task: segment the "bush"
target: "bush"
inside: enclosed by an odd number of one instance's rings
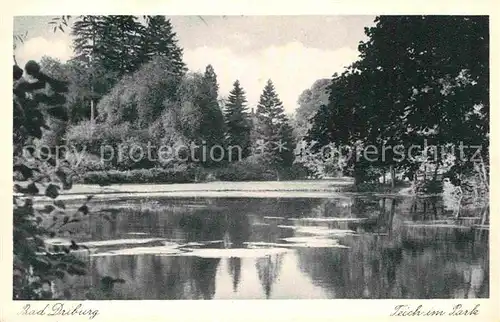
[[[352,174],[354,176],[356,183],[377,183],[378,179],[381,175],[381,169],[365,164],[367,163],[359,162],[354,168]]]
[[[119,124],[131,120],[140,128],[145,128],[154,122],[161,114],[165,107],[164,103],[170,100],[174,100],[178,85],[181,77],[174,72],[176,68],[172,64],[171,60],[165,57],[155,57],[149,62],[141,66],[139,70],[130,75],[123,77],[113,88],[110,92],[101,99],[97,105],[99,118],[107,124]]]
[[[384,184],[376,182],[363,182],[356,185],[349,186],[342,190],[345,192],[349,192],[362,193],[366,192],[381,193],[394,193],[400,190],[401,188],[409,186],[409,183],[402,181],[396,181],[394,189],[390,184]]]
[[[106,163],[101,162],[99,156],[81,151],[79,152],[70,152],[66,153],[65,158],[72,166],[72,168],[77,175],[82,175],[90,171],[101,171],[110,169],[110,165]]]
[[[289,168],[283,169],[280,174],[280,178],[282,178],[286,180],[294,180],[305,179],[312,176],[310,169],[302,164],[296,163]]]
[[[259,181],[276,180],[276,172],[268,167],[257,157],[249,157],[249,158],[233,163],[229,164],[226,168],[219,169],[216,176],[219,180],[226,181]]]
[[[63,201],[57,199],[61,190],[72,189],[71,166],[65,162],[58,164],[55,156],[51,153],[49,158],[42,158],[37,152],[29,156],[23,152],[23,147],[42,138],[42,129],[53,129],[47,126],[58,122],[46,122],[48,116],[60,120],[58,126],[68,121],[64,107],[67,84],[52,78],[40,70],[39,64],[29,60],[24,71],[15,64],[14,69],[14,114],[13,141],[14,145],[13,162],[14,184],[13,189],[15,194],[13,198],[13,300],[46,300],[72,297],[54,287],[55,283],[71,276],[86,275],[86,263],[70,253],[81,247],[73,240],[70,246],[63,246],[60,252],[47,251],[46,239],[61,236],[70,236],[72,233],[66,224],[81,221],[89,212],[87,204],[93,196],[88,196],[86,202],[75,212],[67,212]],[[34,197],[39,194],[41,187],[44,191],[44,195],[52,200],[52,204],[41,205]],[[34,78],[34,83],[23,78],[24,72]],[[41,113],[42,109],[46,114]]]
[[[443,192],[443,181],[439,180],[427,180],[423,182],[419,182],[417,185],[416,188],[417,193],[422,194],[438,194]]]

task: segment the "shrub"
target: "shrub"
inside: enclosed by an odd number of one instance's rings
[[[142,128],[146,127],[152,123],[159,117],[164,109],[164,102],[175,98],[175,94],[181,77],[174,72],[175,68],[167,57],[155,57],[149,62],[141,66],[139,70],[130,75],[124,77],[115,85],[111,91],[100,100],[97,106],[100,119],[104,121],[108,124],[119,124],[125,121],[130,121]]]
[[[226,167],[218,170],[217,173],[217,179],[224,181],[259,181],[276,180],[276,172],[268,167],[264,162],[260,162],[260,158],[256,157],[250,157],[243,160],[230,164]]]
[[[130,124],[125,122],[125,123],[110,126],[104,123],[96,123],[92,124],[91,121],[84,121],[69,127],[66,133],[66,138],[68,143],[82,148],[90,148],[94,147],[98,148],[93,150],[91,149],[87,151],[90,152],[99,153],[99,145],[104,144],[114,145],[122,142],[128,138],[131,134]]]
[[[443,181],[439,180],[425,180],[427,181],[420,182],[417,184],[416,189],[417,193],[422,194],[438,194],[443,192]]]
[[[67,245],[50,250],[47,246],[46,239],[63,236],[70,236],[75,233],[68,228],[68,224],[83,221],[90,213],[87,204],[93,196],[89,196],[77,212],[67,210],[63,200],[56,200],[61,190],[71,189],[73,170],[70,164],[56,159],[54,146],[46,158],[36,153],[23,153],[23,147],[42,138],[42,129],[51,130],[56,122],[47,122],[51,117],[60,120],[59,124],[67,122],[67,115],[63,105],[66,101],[65,94],[68,90],[67,84],[45,74],[36,62],[28,61],[24,71],[34,79],[33,83],[23,78],[23,70],[17,65],[13,66],[14,94],[13,105],[14,109],[13,118],[14,123],[13,134],[14,151],[13,156],[14,189],[13,204],[13,300],[28,300],[71,299],[71,291],[56,288],[54,283],[64,281],[67,277],[87,274],[87,264],[71,253],[82,248],[74,240],[70,240]],[[52,204],[40,204],[33,196],[38,195],[42,190],[44,195],[52,200]],[[106,276],[102,278],[113,281],[122,281]]]
[[[72,216],[65,212],[64,202],[56,199],[61,189],[70,189],[72,185],[69,166],[58,164],[53,157],[44,160],[35,153],[30,157],[22,152],[22,147],[42,138],[42,129],[53,130],[49,127],[57,122],[46,122],[52,117],[64,123],[67,119],[63,105],[66,100],[64,95],[67,91],[67,84],[50,77],[40,70],[40,66],[35,61],[29,61],[24,70],[36,81],[30,82],[23,78],[23,70],[18,66],[14,65],[14,116],[14,153],[13,157],[14,189],[15,195],[13,199],[13,299],[27,300],[42,299],[53,299],[59,296],[52,287],[55,281],[63,279],[69,275],[85,275],[86,264],[70,254],[71,250],[79,247],[75,242],[72,249],[65,247],[61,253],[49,253],[45,246],[45,240],[66,231],[65,224],[81,220],[76,215]],[[46,205],[43,209],[32,197],[38,194],[40,189],[44,189],[44,195],[53,200],[53,205]],[[77,213],[88,214],[88,209],[85,203]]]
[[[281,177],[286,180],[294,180],[305,179],[311,176],[312,175],[310,169],[304,165],[299,163],[294,163],[291,167],[283,169],[281,172],[280,177]]]

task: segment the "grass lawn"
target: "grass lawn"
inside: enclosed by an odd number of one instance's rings
[[[335,178],[337,179],[319,180],[280,181],[238,182],[217,182],[174,184],[118,184],[106,186],[78,184],[73,186],[72,190],[62,191],[59,199],[71,200],[84,199],[88,195],[93,195],[97,199],[111,199],[127,197],[159,197],[163,196],[182,197],[323,197],[321,198],[340,195],[340,192],[353,184],[352,178]],[[43,195],[42,188],[39,194]]]

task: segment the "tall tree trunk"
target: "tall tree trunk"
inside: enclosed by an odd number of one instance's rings
[[[396,201],[397,200],[393,199],[391,201],[391,208],[388,222],[389,232],[392,232],[393,219],[395,214],[396,205]]]
[[[436,181],[437,179],[438,171],[440,166],[439,162],[435,167],[433,179],[433,181]]]
[[[484,161],[481,155],[480,157],[480,161],[482,173],[483,180],[485,185],[489,193],[489,180],[487,172]]]
[[[93,124],[95,119],[94,110],[94,102],[93,98],[91,98],[90,105],[90,119]],[[91,90],[93,93],[93,88]]]
[[[394,165],[390,165],[390,169],[391,181],[391,188],[394,188],[395,186],[395,170],[393,166]]]
[[[90,112],[91,129],[91,132],[93,132],[94,122],[95,122],[94,105],[94,73],[95,71],[93,67],[94,67],[94,50],[96,49],[92,49],[92,54],[90,58],[91,79],[91,91]],[[95,33],[95,29],[94,27],[93,33],[92,44],[92,48],[95,48],[96,37]]]

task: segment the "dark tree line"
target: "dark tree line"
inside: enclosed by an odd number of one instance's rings
[[[342,73],[332,79],[329,89],[330,93],[328,103],[320,107],[312,121],[312,125],[307,138],[319,142],[318,147],[333,142],[340,144],[374,145],[382,151],[382,145],[391,146],[402,145],[407,150],[413,145],[424,147],[424,140],[429,145],[444,146],[451,145],[482,146],[480,156],[487,165],[489,144],[489,28],[488,17],[478,16],[377,16],[375,27],[365,28],[365,33],[370,39],[359,44],[360,58]],[[369,167],[399,169],[412,179],[424,160],[429,162],[436,170],[446,162],[441,157],[425,160],[398,159],[387,150],[385,160],[367,163],[351,161],[355,176],[362,181]],[[455,182],[475,162],[470,162],[474,149],[465,150],[465,158],[459,155],[459,148],[451,154],[456,158],[448,175]]]

